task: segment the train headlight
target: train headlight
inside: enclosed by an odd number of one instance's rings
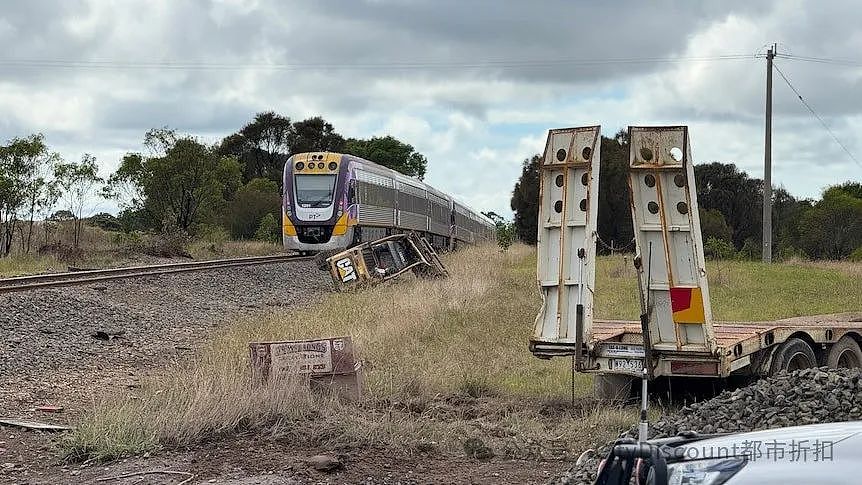
[[[337,163],[335,162],[330,162],[328,166],[329,170],[336,170],[337,166]]]
[[[319,169],[323,169],[325,165],[323,162],[319,162],[321,163],[318,163],[317,168]]]
[[[295,165],[296,170],[303,170],[305,166],[306,165],[302,162],[297,162]]]

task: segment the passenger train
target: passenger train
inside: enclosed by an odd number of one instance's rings
[[[343,249],[362,242],[371,241],[396,233],[412,231],[424,236],[437,249],[452,249],[460,244],[475,244],[494,239],[495,227],[492,221],[425,183],[369,161],[351,155],[326,152],[294,154],[285,164],[283,176],[283,240],[285,249],[307,253]]]

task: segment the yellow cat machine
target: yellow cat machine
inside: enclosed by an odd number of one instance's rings
[[[370,242],[363,243],[327,258],[328,267],[336,289],[342,291],[385,282],[411,271],[417,276],[425,278],[447,277],[448,272],[434,249],[427,240],[412,232],[410,233],[393,235]]]
[[[597,394],[603,398],[627,397],[635,379],[645,374],[651,379],[685,377],[724,379],[730,376],[760,376],[822,365],[833,367],[862,367],[862,313],[845,313],[756,322],[720,322],[713,319],[702,243],[689,131],[685,126],[629,127],[628,183],[637,253],[635,260],[641,307],[640,321],[613,321],[597,319],[593,312],[595,281],[596,221],[599,170],[599,126],[551,130],[541,164],[537,274],[543,302],[530,343],[530,351],[539,358],[572,357],[574,370],[594,374]]]

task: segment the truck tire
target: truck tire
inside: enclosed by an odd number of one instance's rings
[[[770,367],[770,371],[769,375],[775,375],[782,371],[793,371],[817,366],[817,359],[815,353],[808,343],[801,339],[797,338],[790,338],[781,345],[775,353]]]
[[[594,390],[594,394],[597,399],[610,402],[619,402],[627,400],[632,395],[632,384],[636,378],[630,376],[617,374],[595,374],[593,380]]]
[[[830,368],[858,368],[862,367],[862,350],[859,345],[851,335],[843,335],[829,350],[826,361],[826,365]]]

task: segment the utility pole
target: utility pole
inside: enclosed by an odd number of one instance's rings
[[[766,91],[765,139],[764,170],[763,205],[762,226],[762,261],[765,263],[771,263],[772,259],[772,190],[771,181],[772,149],[771,145],[772,137],[772,82],[773,60],[777,51],[777,44],[774,44],[767,52]]]

